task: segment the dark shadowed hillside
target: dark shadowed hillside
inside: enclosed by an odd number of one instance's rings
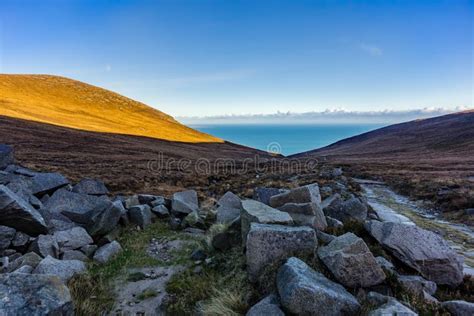
[[[464,214],[463,209],[474,207],[474,110],[427,119],[414,121],[390,126],[343,140],[326,147],[292,156],[296,158],[312,157],[335,164],[343,165],[356,176],[381,179],[386,181],[403,193],[408,194],[415,198],[430,199],[443,209],[452,211],[452,216],[466,217],[467,221],[471,222],[472,218]]]

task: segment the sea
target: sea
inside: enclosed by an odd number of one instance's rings
[[[374,130],[384,126],[379,124],[345,124],[341,125],[329,124],[318,124],[312,125],[308,124],[290,125],[251,124],[247,125],[242,124],[234,125],[227,124],[219,125],[191,125],[191,127],[198,130],[221,138],[231,142],[275,153],[281,154],[286,156],[311,150],[324,147],[340,140]]]

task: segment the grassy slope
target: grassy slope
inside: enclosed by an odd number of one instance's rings
[[[181,124],[169,116],[144,104],[130,99],[110,91],[77,81],[61,77],[45,75],[14,75],[0,74],[0,115],[89,131],[144,136],[173,141],[198,143],[203,142],[222,142],[221,139],[196,131]]]

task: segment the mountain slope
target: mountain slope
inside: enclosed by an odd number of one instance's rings
[[[295,155],[294,157],[314,156],[337,157],[348,159],[361,158],[379,160],[383,158],[410,157],[417,157],[422,158],[432,154],[447,156],[462,157],[463,155],[474,154],[474,110],[463,112],[427,119],[413,121],[389,126],[339,141],[326,147]]]
[[[0,115],[88,131],[143,136],[172,141],[197,143],[204,142],[223,142],[221,139],[199,132],[183,125],[176,121],[172,117],[141,103],[107,90],[67,78],[47,75],[18,75],[0,74]]]

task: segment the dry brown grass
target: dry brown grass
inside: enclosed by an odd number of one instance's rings
[[[174,141],[199,143],[204,142],[223,142],[221,139],[202,133],[187,127],[174,120],[172,117],[141,103],[104,89],[66,78],[46,75],[12,75],[0,74],[0,115],[89,131],[142,136]]]

